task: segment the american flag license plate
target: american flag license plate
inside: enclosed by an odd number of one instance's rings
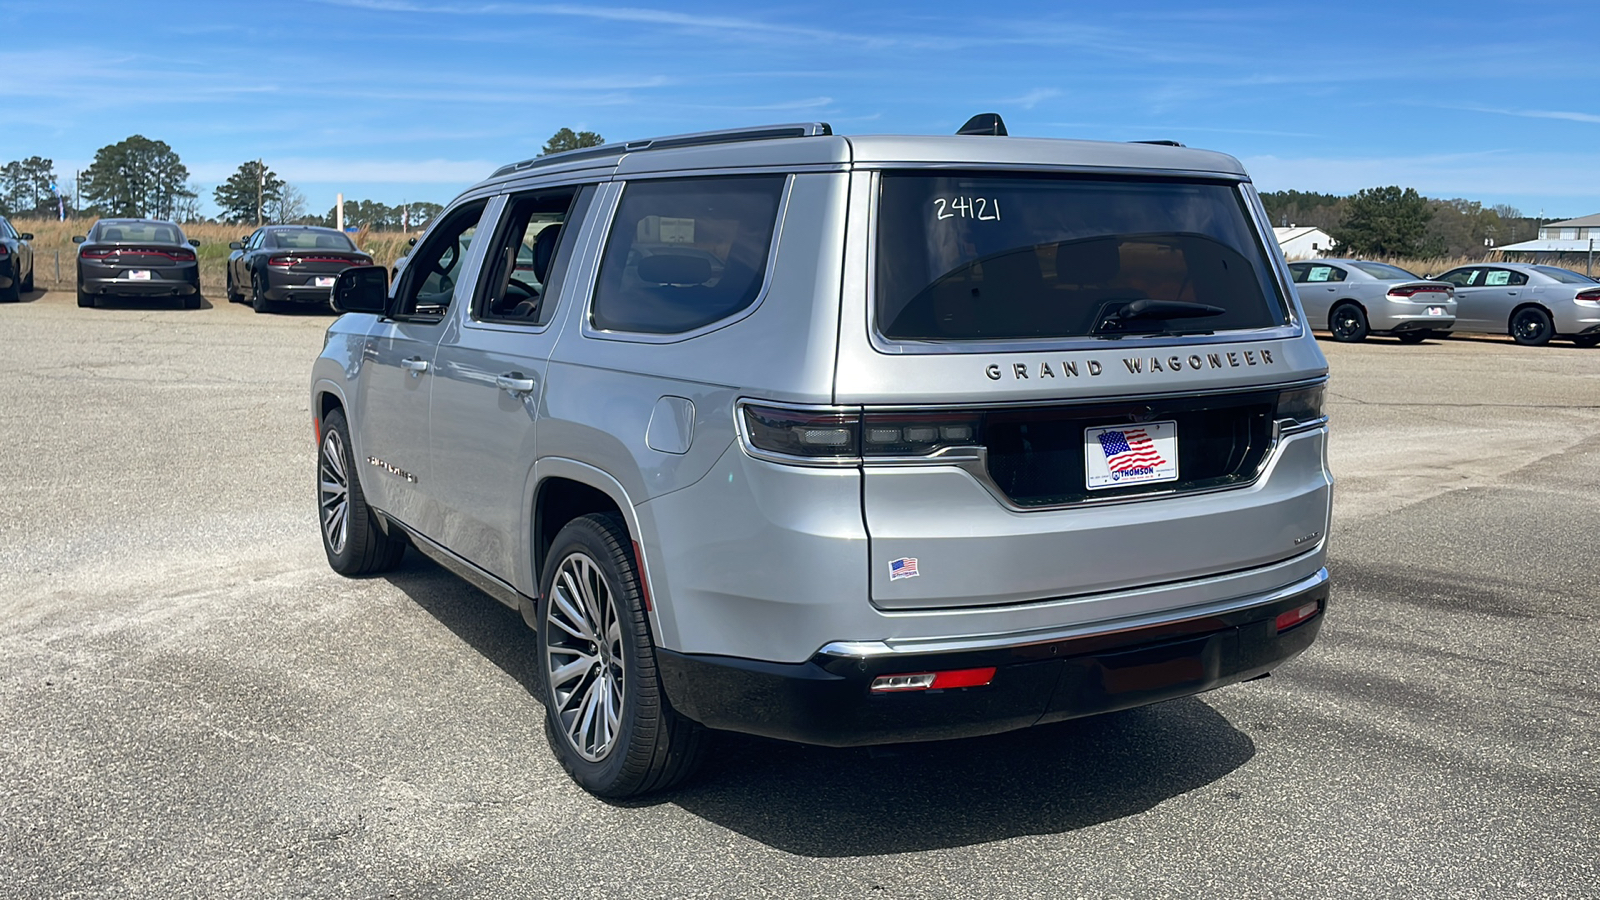
[[[1105,489],[1145,483],[1174,481],[1178,479],[1178,447],[1175,421],[1156,422],[1087,428],[1084,435],[1086,487],[1091,490]]]

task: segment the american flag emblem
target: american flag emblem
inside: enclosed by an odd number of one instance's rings
[[[1147,470],[1167,465],[1144,428],[1120,430],[1106,430],[1097,437],[1105,456],[1108,469],[1113,473],[1124,473],[1136,470]]]
[[[894,560],[889,563],[890,577],[891,581],[918,576],[918,559],[909,557]]]

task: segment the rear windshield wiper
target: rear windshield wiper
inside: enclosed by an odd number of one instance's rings
[[[1103,311],[1094,330],[1096,334],[1123,332],[1127,334],[1124,323],[1165,321],[1179,319],[1210,317],[1227,313],[1226,309],[1198,302],[1141,298]],[[1130,332],[1141,334],[1145,332]]]

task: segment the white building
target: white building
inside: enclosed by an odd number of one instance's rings
[[[1316,227],[1292,226],[1274,228],[1275,237],[1285,257],[1292,260],[1324,257],[1333,251],[1334,242],[1330,235],[1321,229]]]
[[[1575,219],[1541,225],[1538,239],[1499,247],[1501,258],[1507,261],[1526,261],[1571,267],[1578,266],[1593,272],[1595,250],[1600,247],[1600,213]]]

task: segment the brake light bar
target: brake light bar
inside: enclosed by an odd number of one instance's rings
[[[1394,287],[1388,290],[1388,295],[1392,297],[1409,298],[1421,293],[1440,293],[1453,294],[1452,287],[1442,284],[1437,285],[1403,285]]]
[[[296,261],[293,257],[287,256],[270,257],[267,265],[275,267],[288,267],[293,265]]]
[[[883,693],[950,689],[986,686],[991,683],[996,672],[995,666],[970,669],[885,675],[874,678],[869,690],[876,693]]]
[[[171,250],[152,248],[98,248],[80,250],[80,258],[91,259],[106,259],[116,256],[126,255],[147,256],[161,256],[179,262],[188,262],[193,261],[197,258],[192,251],[179,249]]]

